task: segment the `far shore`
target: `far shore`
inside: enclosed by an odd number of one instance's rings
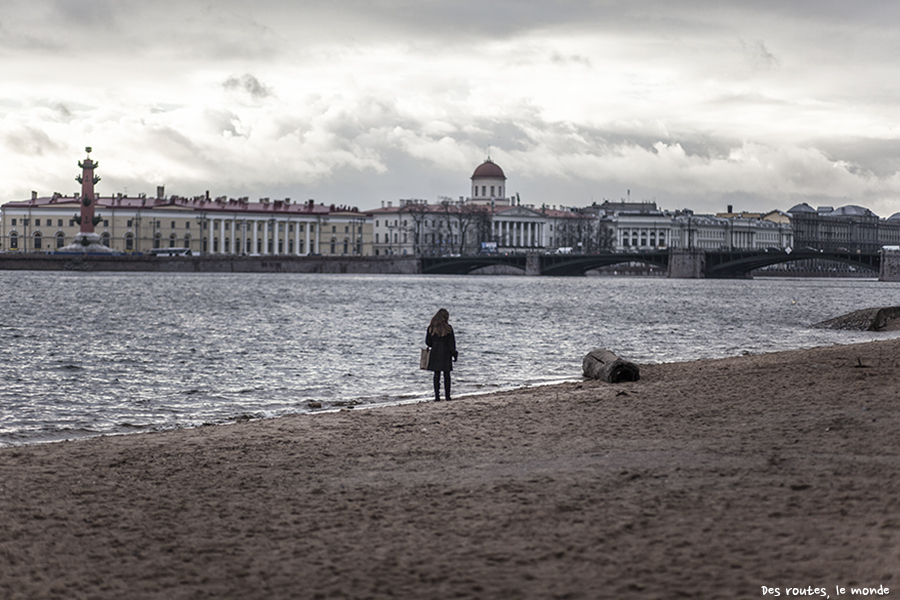
[[[641,365],[641,381],[613,385],[597,381],[575,382],[463,397],[450,402],[401,404],[374,410],[349,410],[188,429],[0,449],[0,599],[82,599],[495,598],[761,598],[765,588],[824,590],[832,598],[850,597],[853,586],[900,592],[900,339],[682,363]]]

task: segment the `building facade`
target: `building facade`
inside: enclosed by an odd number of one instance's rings
[[[470,176],[470,197],[442,198],[432,203],[415,198],[383,203],[381,207],[364,213],[355,208],[286,199],[210,198],[209,193],[191,198],[165,195],[163,187],[157,188],[156,197],[118,195],[93,197],[88,204],[86,191],[68,196],[57,194],[10,202],[0,206],[0,252],[55,252],[70,246],[82,229],[80,211],[89,204],[94,230],[103,246],[122,253],[145,253],[164,248],[189,248],[192,254],[270,255],[409,255],[422,256],[475,254],[480,252],[533,253],[665,250],[671,248],[710,250],[812,248],[831,251],[876,252],[883,246],[900,246],[900,212],[884,220],[865,207],[849,205],[836,209],[798,204],[786,212],[753,213],[729,211],[715,215],[695,215],[691,210],[663,211],[654,202],[606,201],[583,208],[527,204],[508,190],[508,180],[502,168],[488,157]],[[85,166],[97,166],[86,158]],[[95,184],[100,178],[88,176]]]
[[[313,202],[293,203],[289,199],[271,200],[264,198],[252,203],[248,198],[231,199],[223,197],[210,199],[208,195],[193,198],[165,197],[160,187],[156,198],[120,196],[96,197],[96,213],[100,218],[95,228],[103,245],[122,253],[145,253],[157,248],[189,248],[193,254],[265,255],[270,254],[293,255],[371,255],[371,226],[367,216],[355,208],[327,206]],[[81,205],[79,195],[39,197],[34,192],[30,200],[9,202],[0,207],[0,251],[51,252],[69,245],[80,230],[76,218]]]
[[[855,205],[848,205],[835,209],[829,206],[814,208],[803,202],[787,210],[794,228],[797,248],[808,247],[826,251],[877,252],[885,245],[894,246],[900,244],[900,213],[896,213],[886,219],[882,219],[869,209]]]
[[[607,202],[598,206],[601,221],[613,234],[614,243],[610,249],[617,251],[656,250],[672,248],[715,250],[740,249],[757,250],[769,248],[788,248],[793,246],[793,231],[791,223],[776,211],[767,214],[727,213],[721,216],[695,215],[689,210],[673,212],[659,210],[654,202]]]
[[[793,230],[788,216],[777,211],[766,214],[729,212],[721,215],[695,215],[689,210],[673,212],[659,210],[654,202],[607,201],[585,208],[523,205],[518,196],[506,195],[507,178],[501,167],[489,159],[476,168],[471,178],[472,197],[444,198],[438,203],[429,203],[423,200],[400,200],[396,207],[390,201],[369,212],[373,219],[373,254],[451,255],[493,251],[504,253],[533,252],[543,253],[662,250],[669,248],[692,248],[708,250],[786,248],[793,246]]]
[[[499,252],[504,253],[557,251],[561,246],[586,247],[585,241],[597,228],[597,216],[572,209],[566,210],[522,204],[518,196],[507,195],[506,177],[501,167],[489,158],[476,168],[471,177],[471,196],[456,200],[445,197],[434,203],[418,199],[400,199],[395,207],[392,200],[382,203],[382,207],[366,212],[372,217],[373,249],[375,255],[405,254],[431,255],[471,254],[481,252]]]

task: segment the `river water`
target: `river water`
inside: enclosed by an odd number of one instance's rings
[[[456,396],[581,378],[581,358],[594,347],[605,347],[639,364],[719,357],[888,338],[897,334],[830,331],[809,328],[812,324],[859,308],[896,305],[900,284],[863,280],[815,279],[700,280],[612,277],[559,278],[503,276],[407,276],[395,275],[81,273],[0,271],[0,407],[0,446],[114,433],[148,431],[346,407],[421,400],[431,396],[431,374],[417,369],[428,320],[440,306],[449,309],[460,355],[452,376]]]

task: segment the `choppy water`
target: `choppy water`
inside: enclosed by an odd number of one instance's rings
[[[349,403],[370,404],[422,399],[430,396],[430,374],[416,368],[429,317],[441,306],[450,310],[461,356],[454,372],[454,393],[458,395],[580,378],[581,359],[591,349],[600,345],[639,363],[677,361],[880,339],[894,334],[841,332],[811,329],[810,324],[864,307],[896,305],[900,284],[863,280],[673,280],[658,278],[588,278],[262,274],[53,273],[0,272],[0,407],[0,446],[88,435],[153,430],[309,411],[309,401],[321,402],[325,410]]]

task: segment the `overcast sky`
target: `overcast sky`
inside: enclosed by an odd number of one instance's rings
[[[325,0],[275,1],[2,0],[0,20],[0,202],[80,189],[74,179],[87,145],[100,165],[100,193],[154,194],[159,184],[170,194],[308,199],[372,209],[391,199],[468,195],[471,172],[489,154],[508,175],[508,192],[518,192],[524,204],[582,206],[608,199],[655,200],[662,209],[691,208],[698,212],[786,209],[802,201],[814,206],[860,204],[885,217],[900,211],[900,3],[892,0],[848,2],[826,0],[656,1]]]

